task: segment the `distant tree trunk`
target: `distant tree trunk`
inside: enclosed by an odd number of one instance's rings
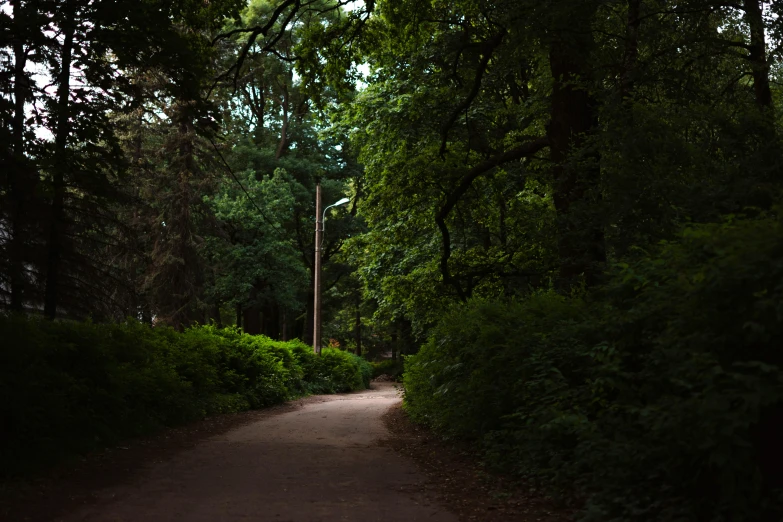
[[[753,80],[754,96],[762,118],[757,127],[757,139],[760,150],[759,163],[757,168],[761,171],[766,171],[771,181],[779,182],[781,174],[780,162],[781,152],[775,121],[775,107],[770,82],[770,65],[767,55],[767,47],[763,9],[763,2],[759,0],[744,0],[743,5],[744,16],[750,30],[750,39],[748,47],[748,54]]]
[[[288,341],[289,339],[288,331],[287,314],[287,309],[283,308],[281,315],[281,341]]]
[[[17,0],[12,3],[14,11],[15,38],[13,42],[14,62],[14,104],[12,145],[13,163],[8,174],[9,180],[12,209],[10,217],[11,221],[11,235],[9,249],[10,309],[16,312],[23,311],[23,296],[25,283],[24,270],[24,242],[25,238],[23,221],[26,213],[26,202],[30,196],[28,185],[29,176],[24,148],[25,104],[29,88],[27,75],[25,71],[27,56],[22,38],[23,33],[21,9]]]
[[[288,136],[287,138],[289,122],[289,96],[288,85],[287,83],[283,85],[283,100],[281,104],[283,113],[282,117],[281,138],[276,152],[275,159],[279,159],[287,151],[288,145]]]
[[[181,264],[165,260],[167,270],[171,277],[167,280],[161,280],[161,292],[173,292],[174,298],[172,305],[173,313],[170,320],[176,328],[188,327],[193,321],[194,314],[198,312],[193,305],[197,301],[201,286],[200,258],[194,245],[193,203],[197,197],[194,193],[193,181],[197,178],[198,170],[196,161],[195,128],[188,104],[181,104],[176,117],[178,126],[177,145],[178,158],[174,164],[178,174],[178,192],[171,210],[173,221],[169,226],[172,232],[171,251],[175,259],[181,260]]]
[[[398,335],[396,331],[394,331],[391,335],[391,350],[392,360],[396,360],[397,358],[397,341]]]
[[[264,308],[264,334],[272,339],[279,340],[280,338],[280,317],[279,308],[276,302],[274,302]]]
[[[362,347],[361,324],[361,314],[360,307],[361,301],[357,301],[355,311],[355,343],[356,345],[355,352],[357,356],[362,356]]]
[[[593,42],[592,35],[587,31],[579,33],[563,30],[554,36],[550,46],[550,65],[554,82],[551,100],[552,105],[549,132],[551,157],[553,165],[554,185],[553,199],[558,218],[558,246],[560,261],[560,288],[566,292],[582,274],[588,286],[596,283],[605,259],[604,233],[599,223],[591,222],[594,215],[590,210],[590,197],[597,197],[600,173],[597,152],[584,153],[581,149],[586,145],[586,139],[597,125],[595,102],[585,81],[591,75],[588,62]],[[581,158],[573,157],[576,151],[582,153]]]
[[[623,63],[623,69],[620,88],[621,98],[624,100],[632,95],[635,84],[636,65],[638,58],[638,51],[639,33],[641,25],[641,0],[627,0],[628,10],[626,28],[626,36]]]
[[[70,110],[69,98],[70,94],[70,75],[75,28],[75,15],[73,6],[66,2],[66,10],[63,25],[63,42],[61,51],[60,70],[58,76],[57,102],[56,106],[57,122],[55,141],[53,173],[53,193],[48,248],[44,308],[44,315],[49,319],[55,319],[57,311],[63,249],[64,202],[65,196],[65,176],[69,166],[67,145],[70,132],[69,114]]]
[[[219,328],[223,328],[221,317],[220,306],[220,302],[216,300],[212,307],[212,311],[211,318],[215,324]]]
[[[771,111],[773,103],[769,77],[770,66],[767,59],[765,29],[763,17],[762,2],[758,0],[744,0],[744,7],[745,17],[750,29],[749,59],[751,64],[756,102],[763,111]]]
[[[261,322],[260,311],[256,304],[243,309],[243,329],[246,334],[257,335],[261,334]]]
[[[312,345],[314,341],[313,335],[314,319],[313,310],[315,293],[314,295],[314,278],[311,276],[310,286],[308,290],[305,306],[306,306],[305,320],[303,328],[303,337],[302,342]]]
[[[241,304],[237,304],[236,307],[236,324],[237,328],[242,328],[242,322],[243,312]]]

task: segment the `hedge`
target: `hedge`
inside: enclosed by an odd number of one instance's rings
[[[368,364],[351,354],[337,350],[325,350],[321,357],[314,355],[311,348],[298,341],[280,342],[261,336],[251,336],[234,329],[218,329],[212,326],[193,327],[181,333],[167,327],[150,327],[131,320],[121,324],[99,324],[60,321],[54,322],[34,318],[0,316],[0,459],[3,463],[1,475],[12,476],[46,467],[63,457],[114,444],[123,439],[150,433],[211,415],[264,407],[310,393],[332,393],[363,389],[368,386],[371,369]]]

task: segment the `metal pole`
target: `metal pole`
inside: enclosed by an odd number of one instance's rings
[[[321,277],[321,250],[323,229],[322,212],[321,184],[318,181],[316,192],[316,217],[315,240],[314,279],[314,304],[313,315],[314,319],[313,336],[313,349],[316,354],[321,354],[321,304],[320,293],[321,287],[320,283]]]

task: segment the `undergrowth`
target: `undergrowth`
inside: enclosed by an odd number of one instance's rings
[[[167,327],[149,327],[133,320],[120,324],[98,324],[0,316],[0,460],[3,464],[0,476],[13,476],[43,468],[64,457],[113,444],[125,438],[146,434],[218,413],[234,412],[273,405],[305,394],[342,392],[368,388],[371,369],[368,363],[347,352],[327,349],[320,358],[300,341],[279,342],[262,336],[252,336],[235,329],[219,329],[212,326],[193,327],[181,333]]]
[[[376,378],[382,375],[388,375],[395,380],[399,379],[402,375],[404,366],[403,365],[403,358],[397,359],[387,359],[382,361],[369,363],[372,365],[372,377]]]
[[[483,450],[489,464],[534,481],[565,498],[580,499],[583,520],[592,522],[631,521],[777,521],[782,520],[783,412],[783,224],[776,216],[689,227],[675,243],[662,244],[657,252],[638,251],[624,263],[614,266],[605,287],[584,295],[567,297],[546,291],[521,300],[493,301],[474,300],[445,316],[417,355],[406,358],[405,407],[414,420],[430,425],[444,435],[472,440]]]

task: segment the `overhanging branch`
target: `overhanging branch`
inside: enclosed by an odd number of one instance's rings
[[[461,180],[454,191],[449,194],[434,218],[442,236],[442,248],[440,265],[443,282],[453,286],[461,301],[466,301],[467,297],[458,280],[451,275],[448,262],[451,254],[451,246],[450,233],[446,221],[449,215],[458,202],[470,188],[476,179],[488,173],[500,165],[534,155],[539,151],[549,145],[549,140],[546,136],[523,144],[518,147],[492,157],[470,169]]]

